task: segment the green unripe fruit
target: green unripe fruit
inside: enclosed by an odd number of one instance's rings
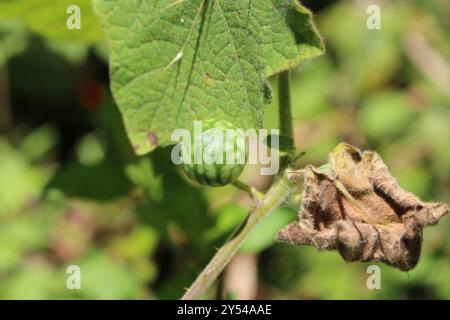
[[[247,156],[247,150],[244,133],[228,121],[211,119],[202,122],[202,130],[192,137],[189,149],[183,149],[185,153],[190,154],[190,159],[189,163],[183,163],[182,168],[186,175],[194,181],[201,184],[211,186],[222,186],[227,185],[237,180],[244,169]]]

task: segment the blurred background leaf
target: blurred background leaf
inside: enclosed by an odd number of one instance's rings
[[[92,10],[92,5],[90,0],[60,0],[56,1],[50,0],[3,0],[0,4],[0,20],[17,20],[24,24],[29,30],[49,39],[67,42],[77,42],[90,44],[102,39],[102,35],[99,22]],[[69,16],[66,9],[72,5],[76,5],[80,8],[82,25],[80,30],[74,29],[67,29],[66,22]]]

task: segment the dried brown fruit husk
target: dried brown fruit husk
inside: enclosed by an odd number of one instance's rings
[[[413,194],[401,189],[378,154],[372,151],[363,152],[348,144],[341,142],[329,156],[329,168],[321,169],[310,166],[306,167],[304,174],[304,189],[300,214],[300,220],[292,223],[281,230],[276,238],[280,241],[297,245],[312,245],[321,250],[337,250],[346,261],[382,262],[405,271],[414,268],[418,262],[423,238],[422,231],[423,227],[437,224],[441,218],[449,212],[448,205],[441,203],[425,203]]]

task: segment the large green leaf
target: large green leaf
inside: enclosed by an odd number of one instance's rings
[[[323,44],[312,23],[310,12],[296,1],[280,0],[243,0],[239,1],[211,0],[94,0],[95,7],[101,19],[110,47],[110,60],[113,92],[123,116],[127,132],[137,154],[144,154],[159,146],[171,145],[170,135],[175,128],[191,128],[193,120],[213,118],[225,119],[244,129],[261,127],[264,104],[270,96],[270,90],[266,81],[267,77],[294,66],[304,59],[320,55],[323,51]]]
[[[2,0],[0,3],[0,20],[16,20],[21,22],[25,25],[32,31],[49,39],[69,42],[73,42],[90,44],[102,39],[101,30],[97,17],[93,14],[92,5],[90,0]],[[72,5],[76,5],[80,8],[81,14],[80,18],[81,22],[81,28],[71,30],[67,28],[66,23],[71,14],[67,13],[67,8]]]

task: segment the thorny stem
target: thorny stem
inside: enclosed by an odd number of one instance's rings
[[[279,207],[291,192],[291,185],[285,173],[288,165],[288,157],[282,157],[280,165],[280,170],[272,185],[266,194],[255,201],[255,206],[250,212],[247,218],[239,228],[232,238],[220,248],[212,259],[200,274],[192,285],[182,297],[183,300],[190,300],[197,299],[208,289],[221,273],[235,255],[253,228],[272,211]],[[279,93],[279,99],[280,131],[282,135],[293,138],[293,131],[291,109],[289,86],[289,71],[285,71],[280,74],[278,79]],[[235,186],[248,192],[252,188],[238,181]]]

